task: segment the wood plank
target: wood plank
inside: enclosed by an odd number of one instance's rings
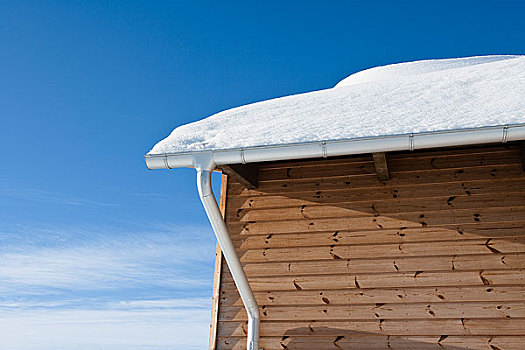
[[[506,318],[500,319],[477,319],[462,318],[456,319],[410,320],[375,320],[369,321],[365,320],[355,321],[317,321],[281,322],[263,321],[261,327],[261,336],[265,337],[301,336],[317,337],[322,336],[351,336],[357,334],[404,336],[439,336],[445,334],[451,336],[484,336],[496,334],[509,336],[525,334],[525,319],[510,319]],[[221,337],[243,337],[245,333],[245,325],[239,322],[221,322]]]
[[[525,172],[525,141],[521,141],[519,146],[520,148],[520,154],[522,162],[522,168]]]
[[[216,247],[216,251],[214,271],[214,281],[212,293],[212,311],[210,327],[209,344],[209,350],[216,350],[217,338],[218,318],[219,310],[220,288],[223,259],[222,251],[219,243],[217,241]],[[221,180],[221,190],[219,208],[224,219],[226,215],[226,211],[228,182],[228,176],[222,173]]]
[[[336,164],[360,164],[363,162],[368,162],[372,160],[371,154],[358,154],[356,155],[338,156],[325,158],[317,157],[319,158],[314,158],[294,160],[284,160],[280,161],[264,162],[260,163],[260,168],[265,170],[294,167],[315,167],[323,165],[328,166]],[[504,150],[500,149],[498,150],[491,150],[493,151],[500,152]],[[488,153],[486,152],[479,152],[482,153]]]
[[[379,181],[385,181],[389,180],[390,177],[388,167],[386,153],[384,152],[380,152],[378,153],[373,153],[373,159],[376,171]]]
[[[379,320],[430,319],[491,318],[525,318],[525,301],[517,301],[501,302],[492,302],[450,303],[437,303],[431,304],[423,303],[360,305],[326,305],[322,307],[314,306],[267,306],[261,309],[261,320],[284,321],[317,320],[321,321],[326,320]],[[240,307],[223,307],[219,316],[219,321],[247,321],[246,311]]]
[[[512,237],[510,238],[484,239],[465,240],[458,245],[458,241],[428,242],[411,242],[396,244],[377,244],[364,246],[356,245],[338,245],[313,247],[275,248],[255,249],[239,252],[241,262],[286,262],[320,260],[363,259],[414,257],[454,255],[523,253],[525,249],[525,237]]]
[[[485,286],[518,285],[525,284],[525,270],[501,270],[437,272],[402,273],[368,274],[349,274],[286,276],[247,277],[254,292],[275,291],[311,290],[317,291],[322,290],[349,289],[390,288],[457,286]],[[236,291],[235,284],[224,279],[222,283],[222,291]]]
[[[251,163],[249,164],[237,164],[223,165],[219,166],[219,167],[223,173],[229,176],[249,190],[257,189],[258,185],[258,163]]]
[[[412,152],[389,152],[390,158],[396,161],[428,161],[434,163],[438,160],[445,162],[451,159],[466,158],[471,158],[475,157],[479,159],[486,157],[492,157],[496,156],[500,157],[506,155],[515,155],[519,150],[518,145],[510,148],[501,147],[501,148],[486,149],[486,151],[464,151],[466,152],[456,151],[428,151],[420,153]],[[306,169],[310,168],[340,165],[355,166],[359,167],[366,163],[373,162],[373,157],[369,154],[363,154],[359,155],[352,155],[348,156],[310,159],[295,161],[288,161],[260,163],[260,169],[264,171],[291,168],[302,168]]]
[[[240,196],[228,196],[233,207],[244,209],[263,209],[282,208],[306,205],[335,205],[356,203],[356,207],[360,203],[369,208],[373,204],[378,204],[384,201],[393,205],[403,205],[403,200],[416,199],[439,200],[444,197],[445,204],[454,205],[453,199],[447,202],[451,196],[458,198],[485,195],[491,195],[495,198],[501,198],[502,193],[507,192],[522,193],[525,189],[525,176],[520,178],[505,179],[495,182],[487,182],[470,186],[464,183],[421,185],[417,185],[398,187],[393,186],[372,190],[366,188],[362,189],[344,189],[324,191],[313,189],[307,192],[296,193],[289,195],[281,193],[250,197]],[[412,203],[412,211],[419,206]]]
[[[446,157],[453,155],[462,155],[468,157],[474,154],[479,154],[488,153],[509,151],[511,152],[516,150],[519,146],[514,142],[509,142],[504,144],[499,143],[478,145],[454,147],[441,147],[429,149],[418,149],[411,151],[399,151],[390,153],[391,157],[401,158],[399,159],[408,158],[423,158]]]
[[[504,270],[525,269],[525,253],[503,254],[493,254],[489,253],[477,255],[451,255],[428,257],[409,257],[362,259],[344,259],[293,261],[278,262],[272,261],[261,263],[243,263],[247,275],[254,277],[273,276],[284,276],[317,275],[351,273],[392,273],[401,272],[414,273],[418,271],[434,272],[453,271],[474,271],[498,269]],[[229,280],[229,276],[224,276],[225,280]]]
[[[210,324],[209,345],[209,350],[216,350],[217,336],[218,320],[219,308],[221,275],[222,263],[222,252],[219,244],[217,241],[216,248],[216,252],[214,270],[214,280],[212,292],[212,299],[211,320]]]
[[[354,244],[353,245],[388,243],[425,242],[436,242],[440,241],[482,239],[506,237],[517,237],[525,235],[525,222],[505,223],[493,223],[467,224],[460,227],[426,227],[399,229],[386,229],[355,231],[343,231],[311,233],[286,233],[266,235],[241,236],[237,235],[233,236],[234,245],[239,249],[243,250],[254,249],[319,246]]]
[[[523,344],[525,344],[525,336],[451,336],[443,335],[430,337],[420,336],[412,336],[408,337],[400,336],[385,336],[354,334],[349,336],[313,337],[301,337],[295,336],[277,337],[269,338],[265,337],[261,338],[260,346],[265,349],[280,349],[289,350],[302,349],[306,350],[333,349],[339,350],[344,349],[377,350],[379,349],[398,350],[501,350],[523,350]],[[242,338],[238,338],[224,339],[223,337],[218,345],[218,349],[223,350],[238,350],[245,349],[246,345]]]
[[[389,229],[396,229],[400,230],[410,228],[431,227],[449,225],[458,225],[480,223],[523,222],[525,218],[525,207],[507,207],[505,208],[481,208],[477,210],[452,210],[445,212],[440,212],[420,214],[414,213],[389,214],[388,216],[372,216],[314,219],[292,220],[281,222],[232,223],[228,225],[229,232],[233,235],[265,235],[281,233],[319,232],[334,231]]]
[[[242,195],[247,196],[262,195],[276,193],[284,193],[307,192],[314,190],[339,190],[345,188],[351,188],[355,189],[364,188],[371,190],[387,186],[391,187],[400,186],[429,185],[435,184],[454,183],[460,185],[464,182],[472,183],[476,181],[480,181],[495,180],[507,178],[517,178],[525,176],[520,163],[514,164],[506,164],[494,166],[485,166],[473,168],[457,169],[449,169],[409,173],[400,173],[392,174],[388,183],[380,183],[373,174],[366,175],[346,176],[340,176],[336,175],[318,179],[283,179],[272,181],[259,181],[259,186],[257,190],[246,190],[243,186],[238,183],[232,182],[229,187],[229,195]]]
[[[316,290],[267,291],[254,293],[259,306],[267,305],[284,306],[314,305],[323,306],[328,305],[351,305],[385,303],[429,303],[452,302],[517,301],[525,300],[525,286],[467,286],[459,287],[455,286],[441,287],[391,288],[326,290],[321,286]],[[223,293],[220,299],[220,306],[243,306],[242,301],[237,293]]]
[[[502,165],[503,164],[521,164],[521,160],[519,151],[511,152],[492,153],[480,155],[472,155],[471,157],[457,156],[452,156],[445,158],[419,159],[391,159],[389,165],[391,173],[400,172],[414,172],[426,170],[455,169],[461,169],[469,167]],[[310,179],[336,175],[346,175],[375,174],[375,169],[373,161],[365,162],[358,166],[349,166],[346,164],[335,164],[329,167],[314,167],[310,168],[294,167],[279,169],[260,169],[259,176],[259,181],[265,181],[290,178],[291,179]]]
[[[375,215],[388,215],[394,213],[419,213],[456,210],[465,209],[509,207],[525,206],[525,181],[524,184],[524,192],[505,191],[504,197],[501,193],[464,195],[447,195],[439,197],[425,198],[405,198],[351,202],[343,200],[332,203],[313,203],[302,201],[304,204],[287,207],[264,209],[241,209],[228,215],[229,222],[255,222],[291,220],[361,216],[365,213]]]

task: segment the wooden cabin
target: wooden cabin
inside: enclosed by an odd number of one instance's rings
[[[271,162],[224,168],[220,207],[261,310],[260,347],[264,349],[459,349],[525,350],[525,183],[524,148],[518,143],[504,145],[487,144],[478,146],[350,156],[337,158]],[[209,349],[246,349],[246,313],[218,246],[216,261],[213,311]]]
[[[333,88],[256,103],[224,111],[200,121],[177,128],[145,156],[149,169],[196,168],[198,193],[218,241],[209,350],[295,350],[344,349],[373,350],[525,350],[525,56],[488,56],[441,60],[419,61],[369,69],[349,76]],[[220,210],[211,190],[211,172],[218,169],[222,172]]]

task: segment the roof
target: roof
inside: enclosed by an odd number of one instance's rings
[[[168,137],[156,144],[148,154],[172,154],[306,143],[320,141],[357,139],[358,138],[488,127],[493,126],[525,123],[525,56],[499,55],[409,62],[373,68],[356,73],[344,79],[333,88],[273,99],[226,110],[199,121],[177,127]]]

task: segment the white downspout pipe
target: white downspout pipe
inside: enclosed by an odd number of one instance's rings
[[[210,153],[206,155],[194,158],[194,165],[197,171],[197,181],[198,193],[218,241],[242,300],[248,315],[247,346],[247,350],[259,350],[259,329],[260,319],[259,308],[256,301],[236,251],[212,190],[211,181],[211,173],[216,166]]]

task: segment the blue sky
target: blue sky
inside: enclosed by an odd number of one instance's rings
[[[208,340],[215,241],[196,194],[194,170],[147,171],[142,156],[177,125],[194,121],[227,108],[279,96],[332,87],[348,74],[373,66],[419,59],[494,54],[524,54],[525,8],[521,1],[357,2],[266,1],[262,2],[132,1],[0,1],[0,103],[2,163],[0,174],[0,348],[21,350],[74,349],[204,349]]]

